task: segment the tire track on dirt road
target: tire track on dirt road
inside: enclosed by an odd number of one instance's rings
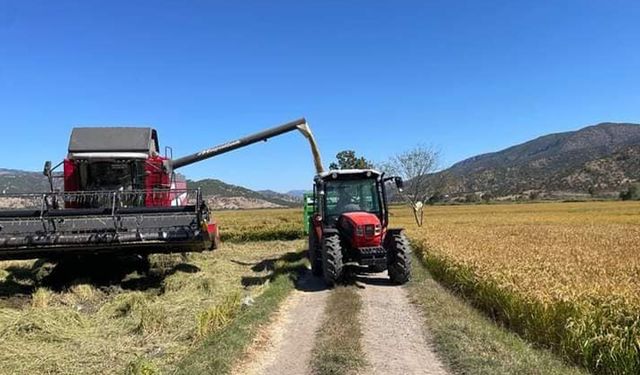
[[[310,271],[304,274],[297,283],[296,289],[287,299],[278,312],[274,320],[262,334],[255,346],[249,350],[251,354],[235,369],[234,374],[243,374],[260,375],[264,374],[301,375],[312,373],[311,364],[312,353],[315,343],[315,333],[321,324],[327,297],[330,292],[321,278],[313,277]]]
[[[417,374],[444,375],[448,374],[445,367],[435,353],[433,347],[429,342],[419,313],[410,302],[405,288],[391,284],[386,273],[358,275],[357,279],[362,298],[363,308],[361,315],[361,322],[363,329],[363,345],[369,366],[363,373],[372,374]]]

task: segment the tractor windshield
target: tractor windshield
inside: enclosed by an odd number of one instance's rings
[[[326,210],[326,215],[336,217],[346,212],[353,212],[358,211],[378,214],[380,211],[380,205],[375,179],[361,179],[359,180],[339,180],[327,181],[325,188]]]

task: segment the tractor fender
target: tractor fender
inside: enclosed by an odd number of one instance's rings
[[[339,230],[336,228],[323,228],[322,233],[324,234],[322,235],[339,234]]]
[[[399,234],[404,231],[404,228],[388,228],[387,230],[387,234],[390,235]]]
[[[402,233],[404,230],[404,228],[387,228],[387,229],[382,240],[383,246],[387,247],[387,242],[389,238],[393,237],[394,235],[398,235]]]

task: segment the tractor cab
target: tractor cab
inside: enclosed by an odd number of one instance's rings
[[[318,214],[324,216],[324,226],[335,226],[340,216],[346,213],[359,212],[369,213],[376,216],[380,222],[386,221],[386,210],[384,210],[384,186],[381,182],[382,173],[372,170],[338,170],[326,172],[317,176],[314,192],[316,201],[318,205]]]
[[[314,205],[314,209],[309,211],[321,217],[324,227],[336,227],[339,219],[342,215],[357,212],[374,215],[379,221],[381,225],[386,227],[388,220],[388,214],[385,187],[387,181],[394,181],[398,188],[402,190],[403,184],[402,178],[396,177],[384,177],[384,174],[372,169],[361,170],[357,169],[349,169],[345,170],[333,170],[317,175],[315,179],[313,198],[310,202]]]
[[[323,275],[328,284],[334,284],[342,275],[344,266],[351,263],[370,267],[378,271],[389,269],[390,276],[395,281],[401,283],[408,279],[407,254],[401,254],[402,269],[397,272],[398,255],[397,242],[402,241],[402,245],[408,249],[408,243],[399,229],[388,229],[388,210],[385,189],[385,182],[394,181],[399,189],[402,189],[402,179],[398,177],[384,177],[383,173],[370,169],[350,169],[348,170],[334,170],[318,174],[315,179],[313,198],[305,201],[313,205],[313,209],[306,208],[305,212],[310,216],[305,221],[310,226],[306,229],[309,235],[309,254],[314,274]]]

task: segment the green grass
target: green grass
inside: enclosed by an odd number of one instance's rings
[[[266,241],[281,240],[283,241],[301,239],[306,237],[302,228],[270,228],[266,229],[258,228],[247,231],[223,231],[220,235],[222,242],[232,242],[237,243],[253,241]]]
[[[359,318],[362,302],[355,286],[339,286],[332,290],[328,297],[324,313],[324,319],[317,333],[315,347],[313,351],[312,366],[314,373],[318,375],[330,375],[355,374],[366,365],[365,356],[361,345],[362,330]]]
[[[586,371],[563,363],[557,356],[546,350],[536,348],[511,331],[497,325],[485,315],[474,308],[466,301],[446,289],[433,279],[420,260],[416,258],[413,264],[413,280],[408,286],[412,300],[422,311],[425,324],[433,338],[436,349],[447,365],[456,374],[492,375],[497,374],[529,374],[534,375],[553,374],[586,375]]]
[[[302,253],[290,253],[277,264],[268,288],[256,298],[253,304],[242,309],[233,320],[221,328],[213,331],[197,348],[190,353],[178,364],[176,374],[224,374],[229,373],[235,363],[240,358],[259,330],[263,325],[268,324],[269,317],[275,312],[280,304],[294,288],[295,281],[302,271],[306,268]]]

